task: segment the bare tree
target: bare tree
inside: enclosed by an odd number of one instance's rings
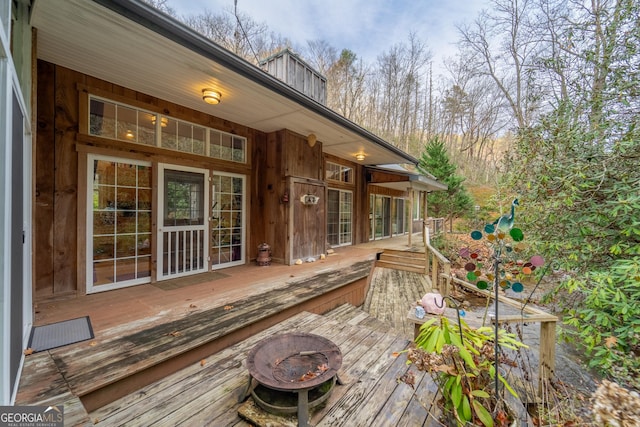
[[[177,14],[176,14],[175,10],[168,5],[168,0],[144,0],[142,1],[146,3],[168,15],[173,16],[171,17],[177,18]]]
[[[539,111],[537,87],[535,83],[535,63],[539,49],[539,41],[534,33],[530,32],[531,25],[529,13],[533,0],[492,0],[491,12],[483,11],[473,24],[459,27],[461,38],[460,45],[469,62],[473,64],[478,73],[490,77],[501,91],[509,106],[518,128],[525,128],[531,124]]]
[[[291,47],[291,42],[270,31],[266,24],[256,22],[243,12],[233,11],[228,11],[218,14],[205,9],[201,14],[184,18],[185,23],[206,37],[216,42],[226,49],[247,60],[256,64],[267,56],[287,47]]]
[[[338,60],[338,56],[336,48],[332,46],[325,40],[307,40],[306,59],[318,72],[326,77],[332,68]]]
[[[425,45],[413,34],[409,34],[409,45],[401,44],[395,45],[378,57],[378,69],[374,76],[380,85],[378,104],[380,132],[396,140],[396,144],[407,151],[410,138],[418,131],[418,127],[422,122],[419,118],[424,107],[423,83],[431,55]]]

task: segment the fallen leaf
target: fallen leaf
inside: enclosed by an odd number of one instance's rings
[[[91,346],[95,346],[97,345],[97,341],[91,341],[89,345]]]
[[[321,372],[327,372],[325,371],[329,370],[329,366],[326,364],[322,364],[317,367],[317,370]]]
[[[611,348],[617,344],[617,338],[614,336],[610,336],[605,339],[605,344],[607,348]]]
[[[413,388],[415,384],[415,375],[410,370],[403,375],[398,379]]]
[[[437,372],[443,372],[453,376],[457,375],[457,372],[454,366],[448,365],[438,365],[433,369]]]
[[[231,305],[226,305],[225,307],[224,305],[224,310],[228,311],[229,310],[233,309],[235,307]]]
[[[170,336],[177,337],[181,335],[182,334],[178,331],[173,331],[166,335],[172,335]]]
[[[392,357],[396,358],[401,354],[398,352],[393,352],[392,355]]]
[[[34,350],[32,348],[28,348],[26,349],[25,349],[23,353],[27,356],[33,354]]]
[[[204,360],[203,358],[200,362],[201,367],[202,366],[205,366],[206,362],[205,358]]]
[[[190,304],[189,308],[196,308],[198,307],[194,304]]]

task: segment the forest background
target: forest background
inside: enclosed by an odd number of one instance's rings
[[[434,65],[428,44],[408,28],[407,40],[379,53],[374,63],[367,63],[353,51],[333,46],[322,40],[293,41],[238,10],[206,10],[191,16],[178,16],[168,0],[146,0],[150,4],[176,18],[232,52],[255,64],[288,46],[328,79],[327,106],[417,158],[428,158],[428,144],[442,144],[447,158],[455,167],[456,191],[469,191],[474,199],[461,210],[443,213],[482,221],[510,206],[512,198],[519,198],[518,224],[536,251],[552,263],[554,270],[564,272],[564,278],[547,298],[561,301],[565,324],[563,334],[587,352],[592,368],[628,387],[640,389],[640,132],[640,3],[636,0],[491,0],[472,22],[458,25],[457,53],[436,67],[445,71],[434,76]]]

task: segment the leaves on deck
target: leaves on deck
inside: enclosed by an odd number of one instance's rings
[[[235,307],[232,305],[226,305],[225,307],[224,305],[224,310],[227,311],[231,310]]]
[[[26,356],[30,355],[34,353],[34,350],[32,348],[28,348],[23,351],[23,352],[25,356]]]

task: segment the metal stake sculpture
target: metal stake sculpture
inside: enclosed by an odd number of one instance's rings
[[[528,262],[521,260],[518,256],[526,247],[523,242],[524,235],[521,229],[514,227],[515,219],[515,206],[519,205],[518,199],[513,199],[510,215],[503,215],[492,223],[485,225],[483,231],[475,230],[471,233],[471,238],[475,241],[487,240],[484,245],[478,245],[472,248],[465,247],[460,250],[460,256],[468,260],[464,267],[467,272],[466,278],[482,290],[486,290],[493,286],[494,295],[495,335],[494,341],[495,355],[494,367],[495,371],[495,384],[496,396],[499,396],[499,346],[498,341],[499,323],[498,314],[499,289],[510,289],[514,292],[521,293],[524,289],[523,284],[518,279],[531,275],[536,269],[544,265],[544,258],[538,255],[532,256]],[[488,272],[483,272],[483,253],[491,262]]]

